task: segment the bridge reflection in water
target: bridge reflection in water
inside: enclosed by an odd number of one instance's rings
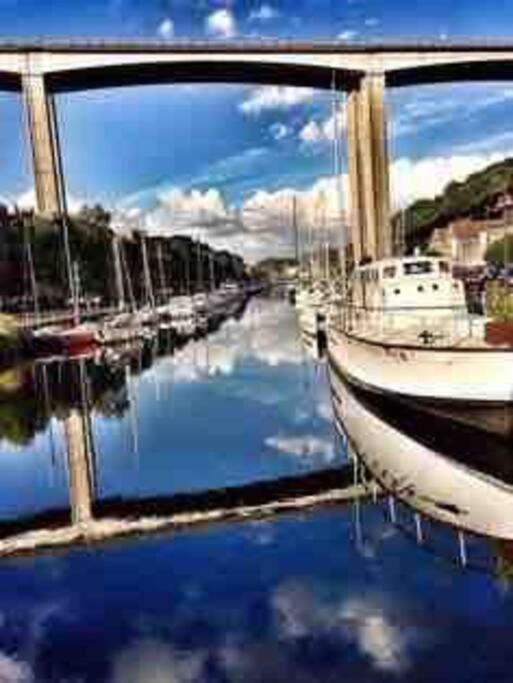
[[[0,556],[38,552],[42,549],[105,541],[123,536],[152,533],[219,521],[242,520],[268,517],[281,513],[346,502],[370,494],[362,485],[354,485],[352,468],[327,461],[327,467],[304,473],[305,466],[263,468],[265,473],[254,471],[234,478],[224,472],[222,459],[217,460],[221,477],[210,481],[199,472],[199,486],[179,485],[169,473],[189,466],[194,470],[194,462],[177,458],[173,450],[173,426],[161,437],[170,452],[155,453],[138,431],[138,426],[147,429],[148,417],[139,426],[137,412],[162,408],[168,425],[173,411],[172,400],[160,400],[163,362],[167,369],[173,353],[177,364],[174,371],[178,385],[180,372],[195,379],[184,366],[192,358],[194,365],[207,363],[223,374],[227,371],[226,358],[218,357],[219,343],[223,343],[224,353],[234,345],[255,356],[262,353],[258,338],[263,336],[272,353],[269,360],[273,368],[278,360],[295,369],[302,358],[297,343],[290,344],[285,302],[255,302],[244,324],[233,321],[242,335],[242,342],[228,324],[219,341],[203,341],[175,349],[164,332],[154,344],[132,344],[109,356],[80,358],[74,360],[52,359],[14,370],[20,395],[28,398],[13,401],[19,419],[16,428],[11,424],[11,438],[26,443],[41,429],[56,441],[51,450],[54,478],[65,473],[65,495],[70,504],[55,503],[55,496],[42,510],[28,513],[26,509],[8,519],[0,520]],[[112,449],[112,442],[105,444],[103,422],[108,421],[112,427],[124,415],[131,430],[131,447],[136,483],[131,485],[119,481],[130,462]],[[160,482],[140,486],[139,481],[155,466],[154,455],[159,456]],[[155,394],[151,402],[139,396],[141,386],[148,385],[145,374],[154,381]],[[273,327],[282,326],[276,335],[282,346],[281,351],[268,334],[266,319]],[[116,460],[113,486],[105,485],[104,475]],[[8,425],[3,423],[3,437],[9,438]],[[248,346],[245,331],[250,334],[254,349]],[[221,376],[215,384],[224,384]],[[302,382],[297,389],[304,393]]]

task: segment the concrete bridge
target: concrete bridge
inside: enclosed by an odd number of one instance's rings
[[[352,237],[356,261],[365,255],[377,258],[390,254],[392,247],[389,223],[390,207],[387,126],[384,97],[386,87],[468,80],[500,80],[513,78],[513,43],[427,43],[349,44],[338,42],[293,42],[273,41],[213,43],[209,42],[41,41],[21,42],[0,42],[0,89],[22,91],[32,155],[38,210],[46,216],[66,212],[66,198],[55,104],[55,94],[97,88],[160,83],[205,82],[274,84],[338,89],[347,92],[347,133]]]

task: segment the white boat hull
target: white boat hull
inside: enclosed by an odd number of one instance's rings
[[[471,532],[501,539],[513,540],[513,487],[495,478],[453,460],[418,442],[389,424],[373,412],[352,393],[338,376],[337,372],[330,368],[334,412],[338,428],[344,436],[348,436],[359,457],[376,480],[396,497],[418,511],[440,521]]]
[[[463,402],[482,404],[513,404],[513,349],[473,348],[440,348],[387,344],[357,337],[332,328],[328,338],[328,352],[333,361],[348,379],[378,391],[436,401]]]

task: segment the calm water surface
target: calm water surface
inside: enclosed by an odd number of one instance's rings
[[[389,524],[384,503],[367,502],[264,521],[226,525],[0,562],[0,682],[153,683],[320,681],[512,681],[513,593],[500,561],[507,549],[474,538],[468,550],[488,559],[488,573],[458,567],[454,533],[432,527],[437,549],[417,547],[407,532]],[[120,359],[84,363],[95,452],[96,496],[132,498],[246,483],[334,466],[347,460],[340,442],[334,435],[325,367],[307,358],[298,341],[294,312],[285,301],[254,299],[239,320],[228,320],[216,333],[167,355],[161,349]],[[73,370],[48,366],[46,394],[40,369],[23,368],[8,386],[4,378],[0,424],[0,508],[4,519],[68,504],[68,492],[61,419],[73,402]]]

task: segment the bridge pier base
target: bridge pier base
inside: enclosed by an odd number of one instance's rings
[[[63,214],[65,207],[64,187],[54,98],[53,94],[48,93],[43,74],[28,72],[22,75],[22,87],[28,133],[32,157],[36,198],[36,209],[39,214],[49,217]]]
[[[382,73],[369,73],[362,78],[358,87],[349,91],[347,109],[348,168],[349,176],[353,250],[355,263],[359,263],[364,258],[369,257],[374,260],[391,255],[389,167],[386,120],[384,101],[385,87],[385,79]]]

